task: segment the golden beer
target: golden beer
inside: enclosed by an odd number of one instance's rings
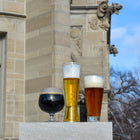
[[[63,71],[64,81],[63,79],[64,87],[65,97],[66,107],[64,119],[64,121],[77,122],[79,121],[79,117],[77,108],[79,92],[80,73],[80,65],[73,63],[69,63],[71,64],[67,64],[63,65]]]
[[[79,118],[77,110],[78,97],[79,93],[79,78],[64,78],[64,89],[65,93],[66,107],[66,112],[65,114],[64,121],[79,121]]]
[[[85,84],[84,82],[85,86],[85,91],[86,103],[87,107],[88,121],[99,121],[100,119],[101,108],[102,104],[103,92],[104,82],[103,77],[95,75],[91,75],[89,76],[85,76]]]

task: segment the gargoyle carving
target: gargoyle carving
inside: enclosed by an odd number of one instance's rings
[[[109,45],[109,50],[111,55],[112,53],[115,57],[118,52],[117,47],[116,49],[115,45]]]
[[[100,24],[99,26],[107,31],[108,31],[108,30],[110,27],[110,16],[114,13],[119,14],[119,10],[122,9],[122,5],[121,5],[117,3],[112,3],[112,5],[109,4],[105,1],[104,1],[100,3],[97,10],[97,15],[98,17],[102,22],[101,26]]]

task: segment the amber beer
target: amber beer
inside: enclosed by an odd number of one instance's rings
[[[87,105],[88,121],[99,121],[100,119],[101,108],[102,104],[103,92],[104,85],[104,81],[103,77],[94,75],[88,75],[90,76],[85,76],[84,80],[85,88],[86,103]]]
[[[64,87],[65,96],[66,108],[65,112],[64,121],[77,122],[79,121],[79,117],[77,108],[79,92],[79,88],[80,74],[80,65],[79,65],[75,63],[71,62],[72,63],[64,64],[63,67]]]

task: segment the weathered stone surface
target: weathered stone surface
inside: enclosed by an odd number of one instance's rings
[[[26,27],[26,31],[29,32],[42,28],[46,26],[51,25],[51,15],[52,17],[51,10],[50,12],[40,15],[36,17],[31,18],[28,20],[27,21]]]
[[[26,52],[27,54],[31,52],[34,52],[41,49],[42,48],[46,48],[52,46],[53,33],[51,32],[46,32],[48,33],[43,33],[35,37],[31,38],[26,41],[26,47],[27,45],[26,49],[27,47]]]
[[[110,90],[109,77],[109,53],[107,49],[107,32],[98,26],[102,23],[98,19],[96,13],[97,13],[96,8],[88,10],[88,7],[95,7],[103,0],[73,0],[72,6],[82,6],[83,9],[70,10],[69,1],[65,0],[19,0],[0,0],[0,10],[7,13],[7,12],[20,15],[24,15],[27,14],[27,18],[12,16],[8,16],[4,15],[0,17],[1,31],[7,32],[6,41],[7,41],[6,50],[6,69],[5,73],[6,81],[6,91],[4,95],[5,100],[4,100],[6,108],[5,113],[6,118],[4,122],[5,126],[4,132],[5,136],[3,139],[11,140],[18,139],[18,123],[25,121],[31,122],[46,121],[50,116],[39,109],[38,102],[39,94],[42,88],[51,86],[63,88],[63,81],[62,66],[64,62],[75,61],[81,64],[81,71],[80,88],[83,88],[83,79],[85,75],[94,74],[103,75],[105,79],[105,89]],[[108,95],[104,94],[101,121],[107,121],[108,117],[107,102]],[[80,36],[70,38],[71,28],[78,28],[80,31]],[[55,118],[62,121],[63,119],[65,108],[60,112],[55,114]],[[24,88],[26,83],[26,89]]]
[[[68,12],[64,12],[60,11],[61,12],[57,11],[56,11],[55,15],[56,13],[55,24],[59,24],[67,26],[68,24],[69,26],[70,21],[69,17],[69,13]],[[65,21],[65,22],[64,23],[64,21]]]
[[[16,53],[19,53],[23,54],[24,52],[24,47],[25,43],[24,45],[24,40],[16,40]]]
[[[8,121],[5,125],[5,135],[8,137],[12,137],[13,136],[13,132],[14,124],[12,123],[8,123]]]
[[[15,65],[15,72],[18,73],[24,73],[24,67],[25,69],[24,62],[23,60],[16,60]]]
[[[103,41],[103,32],[99,32],[101,31],[97,32],[93,32],[83,33],[84,37],[85,40],[89,40],[90,42],[90,40],[95,41]]]
[[[98,122],[80,123],[74,123],[58,122],[56,123],[21,123],[19,127],[19,139],[22,140],[28,139],[33,140],[47,140],[51,139],[60,140],[65,140],[65,139],[69,140],[73,139],[74,140],[86,140],[84,139],[93,140],[103,140],[101,139],[108,140],[112,140],[112,123],[106,122]]]
[[[7,42],[7,51],[10,52],[14,52],[15,50],[15,40],[11,39],[8,39]]]
[[[55,42],[57,45],[64,46],[66,47],[70,45],[70,35],[68,33],[62,32],[55,32]]]
[[[88,5],[92,4],[96,4],[96,0],[73,0],[72,4],[75,5],[87,5],[90,4]]]
[[[15,61],[11,59],[8,59],[7,62],[7,71],[10,72],[14,72],[15,68]]]
[[[51,87],[52,85],[52,76],[51,75],[49,76],[38,78],[36,78],[29,80],[26,81],[26,94],[30,93],[37,92],[41,91],[44,87]]]
[[[7,54],[8,58],[12,59],[23,60],[24,60],[24,54],[11,53],[9,53]]]
[[[71,21],[70,19],[71,25],[83,26],[81,25],[86,26],[86,19],[85,21],[86,17],[85,15],[73,15],[70,17]]]
[[[16,80],[15,82],[15,86],[16,94],[19,95],[24,95],[25,91],[25,89],[24,80]]]
[[[7,1],[5,2],[4,0],[3,5],[3,11],[16,12],[17,13],[24,14],[25,13],[24,6],[25,6],[24,3],[12,2]]]

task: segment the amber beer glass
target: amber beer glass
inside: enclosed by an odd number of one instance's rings
[[[100,121],[100,117],[102,102],[103,94],[104,82],[104,78],[102,76],[92,75],[88,75],[90,76],[85,76],[84,78],[85,94],[86,98],[87,112],[88,117],[87,118],[89,122],[92,121]]]
[[[79,121],[79,117],[77,108],[79,92],[80,73],[80,65],[73,62],[69,62],[71,63],[64,64],[63,67],[63,78],[64,88],[65,96],[66,108],[65,112],[64,121],[73,122],[77,122]]]

